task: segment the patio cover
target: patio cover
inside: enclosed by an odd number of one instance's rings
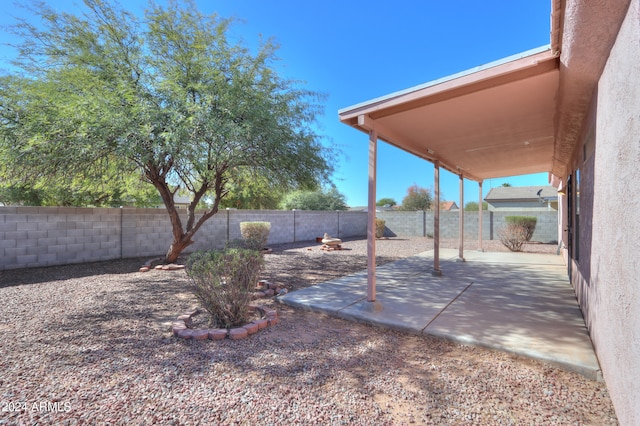
[[[378,138],[419,157],[433,162],[438,161],[440,166],[465,178],[480,182],[486,179],[525,174],[551,171],[554,153],[556,99],[559,83],[559,58],[549,47],[544,47],[493,63],[340,110],[339,117],[342,122],[366,133],[375,128]]]
[[[369,135],[368,301],[376,303],[375,276],[375,200],[377,143],[379,139],[435,164],[434,275],[440,275],[439,262],[439,168],[445,168],[460,177],[459,260],[463,261],[464,215],[463,178],[479,182],[480,206],[482,206],[482,181],[491,178],[551,171],[554,159],[556,96],[559,88],[560,64],[558,52],[546,46],[412,88],[339,110],[340,121]],[[480,245],[482,240],[482,209],[480,209],[479,232]],[[379,305],[372,303],[371,309],[382,309]]]
[[[369,204],[368,255],[369,301],[375,301],[375,240],[374,236],[376,161],[377,139],[382,140],[435,164],[436,202],[438,201],[440,166],[460,176],[461,209],[460,226],[460,258],[463,250],[463,177],[479,182],[479,193],[482,194],[482,180],[538,172],[549,172],[552,184],[560,186],[572,171],[571,163],[583,122],[601,74],[629,4],[629,0],[621,0],[616,7],[604,7],[604,2],[586,2],[579,0],[552,0],[550,46],[536,49],[470,70],[340,110],[339,117],[342,122],[369,134]],[[436,205],[434,217],[434,270],[438,272],[438,234],[439,209]],[[479,229],[482,223],[480,210]]]

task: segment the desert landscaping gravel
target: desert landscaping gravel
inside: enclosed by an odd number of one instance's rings
[[[259,301],[278,310],[280,323],[242,340],[198,341],[179,339],[170,334],[169,325],[179,315],[198,305],[190,293],[185,270],[137,272],[146,259],[128,259],[97,263],[0,272],[0,425],[59,425],[393,425],[418,424],[493,425],[612,425],[618,423],[605,385],[542,363],[498,352],[391,331],[298,310],[275,303],[273,298]],[[316,242],[277,245],[266,257],[265,278],[292,291],[366,268],[366,240],[345,241],[342,251],[324,252]],[[394,238],[377,242],[378,264],[384,263],[430,249],[433,241],[427,238]],[[556,246],[530,244],[524,250],[555,253]],[[443,246],[456,248],[456,241],[443,241]],[[505,249],[492,243],[490,250]],[[473,241],[465,246],[475,250]]]

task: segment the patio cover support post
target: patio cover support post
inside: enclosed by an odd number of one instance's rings
[[[367,272],[368,270],[367,281],[368,285],[367,292],[367,302],[376,302],[376,257],[375,234],[376,202],[377,143],[378,135],[375,129],[369,130],[369,160],[368,201],[367,242]]]
[[[439,267],[439,251],[440,217],[440,184],[439,173],[440,165],[437,159],[434,163],[434,197],[435,201],[434,222],[433,236],[434,238],[434,265],[432,275],[441,277],[442,273]]]
[[[465,262],[464,255],[464,178],[461,172],[459,175],[459,188],[460,196],[459,219],[459,256],[456,261]]]
[[[483,196],[482,198],[483,193],[482,186],[483,182],[479,180],[479,199],[478,203],[479,207],[478,226],[479,231],[478,236],[478,251],[482,252],[484,251],[483,246]]]

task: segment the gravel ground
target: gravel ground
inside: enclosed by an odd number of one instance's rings
[[[480,424],[504,425],[537,424],[618,424],[605,385],[537,362],[479,348],[463,346],[436,339],[403,334],[276,305],[282,322],[242,341],[187,341],[171,337],[166,322],[195,306],[184,271],[136,272],[146,258],[119,261],[0,272],[0,299],[3,303],[0,325],[0,424],[149,424],[176,425],[203,424],[246,425],[315,424],[327,425]],[[344,251],[322,252],[316,242],[273,246],[273,253],[266,256],[267,267],[263,277],[293,290],[366,268],[366,241],[345,241]],[[377,247],[379,264],[430,249],[432,241],[425,238],[379,240]],[[526,251],[555,252],[556,246],[528,245]],[[455,248],[455,241],[443,241],[443,247]],[[466,247],[474,250],[472,241]]]

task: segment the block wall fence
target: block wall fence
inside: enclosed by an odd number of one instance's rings
[[[558,243],[558,216],[557,211],[526,211],[483,211],[483,240],[498,240],[497,230],[505,223],[505,216],[531,216],[537,218],[536,228],[531,240],[546,243]],[[396,236],[433,236],[434,216],[432,211],[415,211],[411,212],[399,211],[384,211],[377,213],[377,217],[385,220],[385,236],[391,237]],[[459,238],[459,211],[445,211],[440,213],[440,238]],[[465,239],[477,239],[479,231],[478,226],[478,212],[464,212],[464,231]]]
[[[156,257],[165,254],[172,237],[169,219],[165,209],[38,207],[0,207],[0,270],[58,265],[137,257]],[[206,222],[195,236],[195,243],[187,251],[222,248],[230,241],[240,238],[240,221],[269,221],[271,226],[268,244],[274,244],[314,240],[325,233],[341,238],[365,238],[367,231],[367,212],[255,210],[223,210]],[[433,231],[433,212],[395,212],[378,212],[377,216],[386,221],[385,236],[430,236]],[[554,243],[557,239],[557,212],[484,212],[483,239],[497,239],[496,230],[504,220],[504,216],[518,214],[536,216],[538,221],[533,240]],[[441,238],[458,238],[458,212],[441,212]],[[465,235],[470,239],[477,238],[477,212],[467,212],[465,216]]]

